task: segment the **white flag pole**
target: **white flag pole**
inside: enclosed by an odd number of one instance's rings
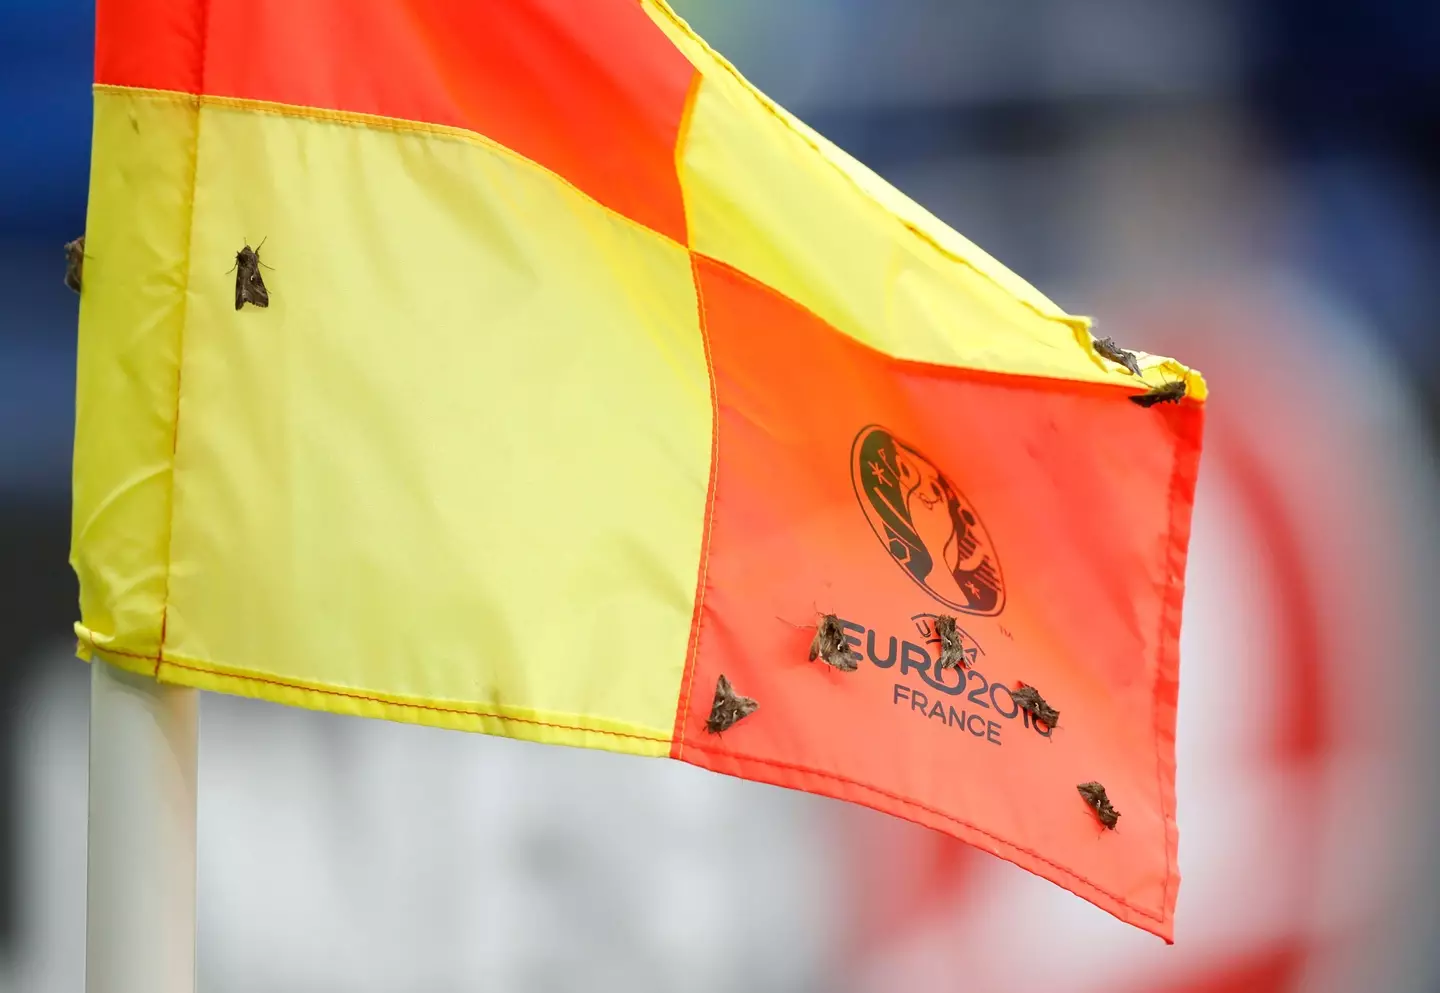
[[[96,657],[91,664],[86,971],[86,993],[195,993],[196,881],[197,692],[119,670]]]

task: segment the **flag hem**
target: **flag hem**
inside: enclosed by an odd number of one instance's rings
[[[690,252],[690,266],[710,389],[712,423],[711,428],[711,457],[704,515],[697,583],[689,638],[668,753],[672,758],[682,759],[685,741],[685,728],[699,655],[705,600],[709,584],[708,569],[712,538],[719,466],[720,421],[719,392],[716,378],[697,252]]]
[[[719,759],[735,760],[735,771],[725,768],[723,762],[705,766],[690,759],[683,760],[717,773],[852,802],[890,815],[898,813],[913,822],[958,839],[1049,880],[1124,921],[1156,935],[1173,945],[1173,920],[1162,907],[1158,912],[1139,907],[1104,889],[1087,878],[1035,852],[1002,839],[966,821],[903,796],[836,773],[693,743],[690,750]],[[833,787],[837,782],[851,791]]]
[[[77,657],[89,662],[99,661],[164,683],[264,700],[271,703],[342,715],[381,719],[546,743],[592,748],[651,757],[665,757],[669,752],[672,738],[664,731],[608,721],[494,705],[481,707],[334,687],[282,679],[163,652],[158,658],[101,645],[104,637],[76,623]]]
[[[1178,855],[1179,833],[1176,806],[1177,763],[1175,750],[1178,710],[1181,623],[1192,518],[1203,440],[1205,406],[1199,403],[1194,417],[1184,421],[1177,443],[1169,497],[1171,510],[1166,559],[1170,575],[1161,609],[1158,639],[1161,646],[1152,694],[1157,783],[1160,789],[1161,810],[1166,830],[1167,872],[1162,889],[1162,911],[1173,921],[1179,886]]]

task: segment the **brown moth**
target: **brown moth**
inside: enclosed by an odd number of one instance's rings
[[[1177,403],[1188,394],[1186,383],[1182,380],[1176,380],[1165,383],[1142,394],[1129,396],[1131,401],[1142,407],[1149,408],[1159,403]]]
[[[737,722],[758,710],[758,701],[736,693],[727,677],[721,673],[718,679],[711,712],[706,724],[706,731],[715,734],[719,734],[734,726]]]
[[[1098,818],[1105,828],[1111,830],[1115,829],[1120,814],[1111,805],[1104,786],[1098,782],[1091,782],[1078,784],[1077,789],[1087,803],[1095,812]]]
[[[809,652],[809,661],[819,658],[839,671],[850,672],[858,670],[858,658],[849,650],[843,628],[835,614],[822,614],[816,628],[816,633]]]
[[[936,664],[937,671],[949,669],[965,669],[967,664],[962,642],[958,632],[956,617],[949,615],[939,615],[935,621],[935,630],[941,642],[941,652]]]
[[[67,263],[65,277],[65,284],[77,294],[81,293],[82,285],[85,239],[83,234],[78,238],[65,244],[64,249]]]
[[[268,307],[269,297],[260,270],[261,264],[259,252],[264,243],[263,238],[260,245],[253,249],[247,244],[236,254],[234,270],[236,274],[235,295],[235,308],[238,312],[246,302],[258,307],[263,308]]]
[[[1030,714],[1032,718],[1043,723],[1048,727],[1053,729],[1058,726],[1059,712],[1051,707],[1039,693],[1032,687],[1023,685],[1011,692],[1012,698],[1020,709]]]
[[[1093,342],[1096,352],[1103,357],[1124,367],[1134,375],[1140,378],[1142,374],[1137,358],[1134,353],[1121,347],[1110,337],[1098,338]]]

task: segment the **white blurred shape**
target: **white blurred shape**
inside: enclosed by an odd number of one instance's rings
[[[202,993],[456,991],[801,991],[818,986],[840,910],[826,893],[831,846],[817,839],[828,801],[719,776],[679,764],[294,710],[208,694],[202,698],[199,825],[199,986]],[[56,650],[33,689],[22,745],[24,829],[23,928],[14,983],[27,993],[68,993],[83,986],[87,682],[85,666]]]

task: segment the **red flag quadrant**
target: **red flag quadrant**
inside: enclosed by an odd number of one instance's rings
[[[1176,893],[1173,735],[1178,673],[1179,585],[1189,526],[1188,488],[1197,468],[1201,407],[1172,408],[1153,416],[1102,388],[895,360],[841,335],[775,291],[722,264],[700,259],[696,267],[715,372],[718,457],[696,653],[672,755],[719,771],[859,802],[944,830],[1066,885],[1119,916],[1158,928],[1170,918]],[[807,658],[816,612],[838,614],[861,664],[849,674]],[[758,713],[718,736],[703,731],[720,673],[761,704]],[[957,615],[970,669],[939,671],[935,619]],[[1088,781],[1102,781],[1122,813],[1122,831],[1104,831],[1075,788]],[[1053,731],[1018,709],[1011,689],[1036,686],[1063,715]]]
[[[166,681],[317,709],[653,756],[868,805],[952,834],[1027,868],[1170,940],[1177,892],[1174,745],[1181,593],[1204,410],[1204,379],[1172,360],[1140,353],[1143,383],[1097,351],[1086,320],[1071,315],[754,89],[658,0],[374,0],[222,5],[203,0],[100,0],[97,13],[96,114],[79,347],[72,559],[81,583],[81,653]],[[231,264],[242,245],[260,246],[270,305],[234,308]],[[807,656],[820,614],[837,615],[857,668],[849,673]],[[717,735],[706,727],[721,674],[759,707]],[[1075,787],[1102,782],[1121,818],[1107,831]],[[1147,410],[1129,401],[1144,388],[1179,379],[1189,395]],[[1035,687],[1061,715],[1052,729],[1019,707],[1019,686]],[[939,668],[941,617],[953,618],[964,670]]]

